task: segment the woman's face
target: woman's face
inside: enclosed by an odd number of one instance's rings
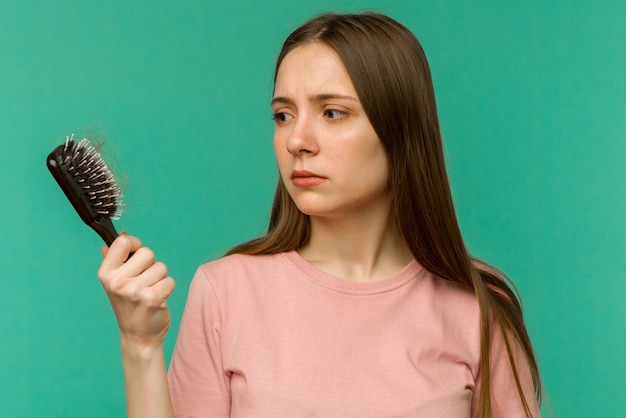
[[[312,43],[295,48],[284,57],[277,74],[272,109],[275,121],[274,146],[282,181],[298,208],[307,215],[330,217],[364,215],[379,212],[384,215],[389,212],[390,200],[387,192],[388,160],[382,144],[369,121],[359,100],[352,82],[340,58],[334,50],[322,43]]]

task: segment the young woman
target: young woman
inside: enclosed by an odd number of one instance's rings
[[[383,14],[326,14],[309,21],[289,35],[277,60],[272,108],[275,122],[274,145],[280,176],[267,235],[233,248],[225,257],[200,267],[193,279],[170,368],[166,375],[163,342],[170,321],[166,301],[175,286],[165,267],[136,237],[120,236],[105,253],[98,275],[114,308],[120,327],[129,417],[166,417],[539,417],[540,378],[518,300],[498,271],[470,257],[464,245],[456,219],[446,174],[432,82],[427,62],[419,43],[406,28]]]

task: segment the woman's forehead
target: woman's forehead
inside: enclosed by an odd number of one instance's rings
[[[339,55],[331,47],[319,42],[301,45],[286,54],[279,67],[276,78],[274,95],[284,97],[295,94],[304,94],[312,96],[327,95],[357,96],[351,79]]]

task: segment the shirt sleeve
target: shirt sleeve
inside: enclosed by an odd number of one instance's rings
[[[491,397],[493,418],[527,418],[515,380],[500,326],[494,326],[490,355]],[[540,418],[540,412],[535,394],[533,381],[528,361],[516,342],[509,338],[510,343],[513,349],[513,356],[525,398],[533,418]],[[480,392],[480,374],[477,375],[472,402],[472,418],[477,418],[478,401]]]
[[[198,269],[191,283],[187,300],[168,372],[168,379],[173,407],[176,417],[212,418],[230,417],[230,377],[224,371],[220,346],[221,318],[219,304],[209,280],[200,268]]]

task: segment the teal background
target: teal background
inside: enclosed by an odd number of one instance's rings
[[[433,73],[454,195],[463,232],[473,253],[505,270],[519,287],[547,391],[543,415],[573,418],[626,416],[624,397],[626,369],[625,319],[626,203],[626,4],[623,0],[526,2],[480,1],[227,1],[1,1],[0,6],[0,133],[2,137],[0,230],[3,273],[0,283],[0,415],[8,417],[109,417],[125,415],[123,380],[116,327],[110,307],[95,276],[100,259],[100,239],[81,222],[45,168],[45,156],[69,134],[106,136],[106,156],[124,185],[127,210],[117,226],[141,237],[168,265],[179,286],[169,302],[175,323],[166,340],[167,357],[171,353],[189,282],[197,265],[265,229],[276,176],[271,143],[270,98],[273,61],[285,36],[306,18],[325,10],[375,9],[396,17],[416,33],[428,55]]]

